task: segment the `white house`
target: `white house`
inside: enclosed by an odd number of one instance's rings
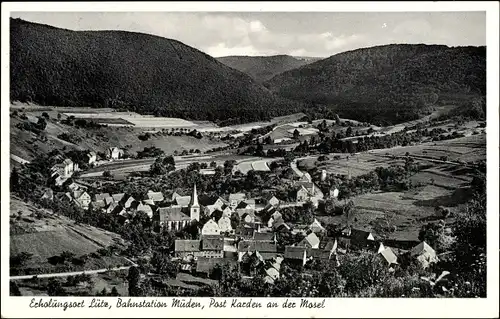
[[[221,230],[220,229],[219,225],[212,219],[210,219],[204,224],[201,231],[201,235],[220,235]]]
[[[93,151],[89,151],[91,152],[87,153],[87,163],[90,165],[94,164],[97,160],[97,154]]]
[[[122,157],[124,152],[123,151],[122,149],[115,147],[110,147],[112,148],[108,148],[106,154],[107,158],[111,159],[113,160],[118,159]]]
[[[243,193],[236,193],[234,194],[230,194],[229,197],[229,203],[230,207],[234,210],[238,205],[238,204],[246,199],[246,195]]]
[[[219,219],[218,224],[220,232],[232,232],[233,230],[232,225],[231,227],[231,222],[230,218],[226,217],[223,217]]]

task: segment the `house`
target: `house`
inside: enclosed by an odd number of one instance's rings
[[[124,193],[120,193],[116,194],[112,194],[113,201],[117,203],[121,203],[121,202],[125,195]]]
[[[207,258],[223,258],[224,256],[224,237],[222,236],[218,236],[202,235],[201,239],[203,256]]]
[[[224,199],[220,197],[218,197],[212,205],[216,207],[217,207],[222,210],[223,209],[230,204],[229,203],[229,202]]]
[[[222,211],[222,217],[226,217],[230,218],[232,215],[232,211],[230,207],[229,206],[225,207]]]
[[[86,154],[87,159],[87,163],[90,165],[94,164],[97,160],[97,154],[93,151],[91,151]]]
[[[123,206],[127,209],[131,208],[136,201],[133,196],[125,196],[122,200]],[[126,200],[123,199],[126,198]]]
[[[272,196],[267,200],[267,204],[274,207],[277,207],[280,203],[279,199],[277,198],[273,195],[274,196]]]
[[[204,224],[201,231],[201,235],[220,235],[221,230],[220,229],[219,225],[216,223],[214,219],[210,219]]]
[[[63,164],[64,168],[64,177],[71,177],[73,174],[75,170],[76,167],[77,169],[77,164],[75,165],[71,159],[65,159],[62,164]]]
[[[109,193],[98,193],[100,194],[95,194],[94,198],[94,202],[96,206],[100,207],[104,207],[108,206],[112,201],[113,203],[113,199]]]
[[[435,251],[435,250],[424,241],[423,241],[416,246],[410,250],[410,256],[417,259],[417,260],[421,265],[423,268],[427,268],[430,264],[437,262],[439,260]]]
[[[326,239],[321,242],[319,247],[317,248],[313,248],[307,247],[307,259],[321,259],[325,260],[336,259],[337,241],[338,240],[332,239]]]
[[[309,192],[303,185],[297,190],[296,195],[296,201],[299,202],[306,202],[309,198]]]
[[[304,246],[287,246],[286,245],[285,250],[284,258],[290,262],[298,264],[303,266],[306,264],[307,258],[307,248]]]
[[[156,203],[164,201],[164,197],[162,193],[163,192],[154,192],[150,190],[149,190],[146,195],[147,199],[151,200],[154,203]]]
[[[360,249],[368,247],[374,248],[376,244],[373,234],[370,232],[353,228],[348,226],[341,230],[341,236],[349,239],[348,243],[346,240],[348,247],[347,248],[351,247],[356,249]]]
[[[106,154],[107,158],[113,160],[121,158],[123,156],[124,152],[122,149],[116,147],[112,147],[107,149]]]
[[[141,203],[136,207],[137,212],[143,212],[147,214],[149,218],[153,219],[153,211],[150,205],[142,203]]]
[[[389,267],[391,267],[398,264],[397,259],[397,257],[391,249],[392,248],[386,247],[379,252],[378,255],[382,257],[383,260],[387,263]]]
[[[240,218],[240,221],[244,223],[255,223],[256,221],[255,210],[253,209],[237,209],[236,211],[238,214]]]
[[[203,254],[201,250],[201,241],[199,240],[175,240],[175,255],[178,257],[183,258],[187,258],[192,255],[195,260],[199,257],[203,256]]]
[[[84,209],[88,209],[91,201],[91,197],[90,196],[86,191],[82,190],[77,190],[72,193],[72,196],[76,204],[80,207]]]
[[[228,217],[221,217],[218,222],[218,225],[221,233],[229,233],[233,232],[233,229],[231,225],[231,219]]]
[[[320,242],[320,240],[314,232],[312,232],[303,239],[298,245],[300,246],[304,246],[315,249],[319,248]]]
[[[177,196],[176,197],[174,201],[176,205],[183,207],[188,207],[190,202],[191,202],[191,196],[179,196],[181,195]]]
[[[84,187],[82,187],[78,184],[74,182],[73,182],[68,185],[67,184],[67,188],[71,191],[75,191],[78,190]]]
[[[272,232],[263,232],[255,231],[253,234],[253,239],[259,241],[275,241],[275,234]]]
[[[277,244],[269,241],[249,240],[243,240],[238,243],[238,261],[242,261],[243,257],[247,254],[251,255],[254,252],[258,252],[260,256],[261,256],[263,260],[267,260],[275,258],[277,255]]]
[[[256,207],[256,203],[255,199],[248,199],[243,202],[244,204],[245,202],[246,206],[245,208],[251,209],[255,209]]]
[[[155,204],[154,200],[150,199],[145,199],[141,202],[143,202],[143,204],[153,206],[155,206]]]
[[[229,197],[229,205],[234,211],[238,205],[238,204],[246,199],[246,194],[242,193],[237,193],[233,194],[230,194]]]
[[[306,182],[311,183],[312,181],[312,179],[309,173],[305,172],[299,179],[300,182]]]
[[[121,211],[121,207],[117,204],[119,203],[111,202],[107,208],[105,209],[105,213],[110,214],[118,212],[119,208]]]
[[[62,186],[67,179],[67,178],[64,177],[62,173],[58,171],[59,172],[54,172],[51,177],[52,177],[53,181],[56,186]]]
[[[264,280],[266,283],[273,284],[279,278],[279,274],[281,263],[284,259],[280,256],[278,256],[275,260],[265,271],[266,273],[266,277],[265,275]]]
[[[186,215],[183,211],[181,206],[171,206],[169,207],[164,207],[158,208],[157,213],[157,220],[160,225],[166,226],[168,230],[174,230],[178,231],[184,228],[189,224],[191,220],[190,216]]]
[[[41,199],[53,200],[54,196],[53,190],[49,188],[47,188],[44,192],[42,196],[41,195]]]
[[[206,205],[208,206],[204,206],[204,211],[205,215],[211,216],[216,210],[220,210],[220,207],[219,207],[215,205]]]
[[[322,233],[326,232],[326,230],[316,218],[315,218],[313,222],[313,223],[310,224],[309,227],[310,230],[315,233]]]
[[[273,221],[272,228],[273,228],[275,232],[280,232],[284,231],[287,232],[291,230],[290,226],[286,224],[282,218],[280,218],[278,219]]]

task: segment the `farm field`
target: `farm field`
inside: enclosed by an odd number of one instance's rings
[[[138,128],[124,127],[104,127],[91,129],[79,128],[73,126],[69,126],[55,121],[53,116],[49,114],[51,118],[47,123],[45,130],[46,142],[40,140],[34,133],[17,128],[16,125],[22,121],[16,118],[11,118],[11,141],[16,141],[16,143],[11,143],[11,154],[15,155],[25,160],[31,161],[40,154],[45,154],[55,149],[71,148],[81,150],[93,150],[97,152],[105,152],[107,148],[114,146],[124,148],[128,148],[129,152],[136,152],[146,147],[154,146],[162,149],[165,153],[170,154],[177,150],[178,151],[196,149],[203,151],[218,147],[222,147],[227,145],[219,140],[206,137],[200,139],[190,136],[153,136],[144,142],[137,137],[143,133],[143,130]],[[70,134],[75,143],[66,141],[59,138],[60,134]],[[36,123],[38,114],[28,113],[28,119],[32,122]]]
[[[75,224],[75,222],[63,216],[56,215],[46,210],[38,209],[15,198],[11,198],[10,239],[10,254],[14,255],[25,251],[34,255],[23,268],[27,270],[32,268],[44,273],[59,272],[57,265],[50,264],[47,259],[60,254],[64,251],[68,251],[74,253],[76,257],[95,252],[101,248],[114,244],[123,244],[123,240],[118,235],[92,226]],[[124,258],[112,256],[114,257],[103,257],[97,260],[89,259],[85,265],[85,269],[96,269],[105,268],[109,265],[125,265],[129,264]]]
[[[363,194],[352,198],[355,205],[355,214],[351,221],[351,225],[355,228],[370,231],[376,236],[387,239],[400,240],[418,240],[418,234],[421,227],[429,222],[436,220],[434,211],[434,207],[440,204],[448,204],[443,206],[450,208],[453,212],[456,208],[465,201],[455,197],[464,197],[461,191],[454,191],[436,186],[429,185],[404,192],[383,192]],[[345,216],[318,216],[317,218],[325,223],[342,224],[346,223]],[[452,222],[454,218],[451,217],[446,220],[447,224]]]
[[[421,181],[432,178],[440,180],[443,185],[449,183],[449,186],[456,187],[470,179],[458,176],[465,173],[452,168],[457,165],[449,163],[440,163],[445,155],[448,161],[458,161],[465,162],[486,159],[486,136],[481,134],[450,140],[425,143],[420,145],[383,149],[371,150],[367,152],[357,153],[353,155],[341,153],[333,154],[327,154],[328,160],[322,162],[318,162],[318,169],[324,169],[330,174],[336,174],[347,175],[349,172],[353,177],[368,173],[378,167],[387,167],[393,164],[404,164],[404,157],[407,153],[421,163],[430,164],[437,162],[440,164],[434,168],[425,170],[413,177],[415,181]],[[299,160],[298,165],[306,169],[310,169],[314,167],[319,155],[305,158]],[[340,159],[333,159],[334,156],[340,156]]]

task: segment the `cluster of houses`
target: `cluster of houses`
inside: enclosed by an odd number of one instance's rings
[[[79,167],[77,163],[75,163],[70,159],[66,158],[59,163],[51,167],[50,171],[52,180],[56,186],[60,186],[76,172],[79,171]]]
[[[175,256],[180,262],[180,270],[210,277],[217,265],[232,264],[237,265],[242,275],[251,277],[260,264],[266,271],[265,281],[272,284],[279,277],[280,265],[284,260],[302,267],[314,260],[332,260],[339,266],[338,254],[345,254],[350,250],[366,249],[374,251],[391,270],[398,265],[398,258],[393,249],[376,240],[371,232],[345,227],[336,238],[327,237],[325,228],[316,218],[310,225],[292,225],[285,223],[279,209],[280,201],[275,197],[269,198],[265,208],[256,212],[253,199],[248,199],[242,194],[232,194],[228,200],[217,198],[213,203],[203,207],[202,211],[210,218],[200,226],[200,239],[175,240]],[[177,230],[200,218],[200,208],[195,187],[192,195],[184,197],[174,193],[173,198],[176,205],[159,209],[157,221],[171,229]],[[435,251],[423,241],[409,251],[410,256],[417,259],[425,267],[438,260]],[[289,232],[293,235],[301,233],[304,237],[300,242],[282,247],[279,246],[276,237],[279,232]],[[240,217],[238,223],[233,220],[234,216]],[[268,216],[267,221],[263,221],[264,214]]]

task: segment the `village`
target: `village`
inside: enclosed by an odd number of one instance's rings
[[[315,211],[328,199],[342,207],[337,188],[332,189],[325,195],[313,181],[309,173],[302,173],[297,169],[297,176],[293,186],[295,190],[293,201],[286,201],[271,194],[263,197],[251,198],[244,193],[235,193],[213,197],[206,197],[200,202],[196,184],[192,185],[191,194],[182,195],[175,191],[168,195],[158,191],[149,190],[142,196],[143,200],[136,200],[131,194],[121,193],[89,193],[85,183],[66,181],[81,169],[69,159],[59,158],[61,162],[51,168],[53,186],[66,191],[56,192],[49,188],[42,194],[42,199],[53,201],[55,196],[84,210],[92,209],[103,214],[114,216],[123,224],[127,224],[136,214],[144,214],[159,232],[162,228],[171,233],[178,233],[187,228],[195,228],[195,235],[188,239],[176,239],[170,260],[176,263],[178,271],[202,278],[215,278],[218,266],[229,265],[238,269],[242,278],[251,279],[260,271],[264,271],[264,282],[272,285],[280,276],[280,269],[283,261],[300,269],[306,269],[312,264],[319,261],[331,263],[337,267],[341,265],[339,257],[354,251],[369,251],[375,253],[389,271],[394,271],[402,261],[414,260],[424,269],[439,260],[436,252],[430,245],[423,241],[411,247],[392,247],[382,239],[376,237],[368,230],[353,227],[347,222],[339,226],[333,234],[316,218],[309,224],[284,222],[280,209],[293,207],[299,211],[309,209]],[[106,155],[108,161],[118,161],[123,153],[119,148],[110,148]],[[95,152],[89,151],[87,155],[88,165],[95,166],[97,161]],[[277,238],[286,234],[292,239],[284,243]]]

